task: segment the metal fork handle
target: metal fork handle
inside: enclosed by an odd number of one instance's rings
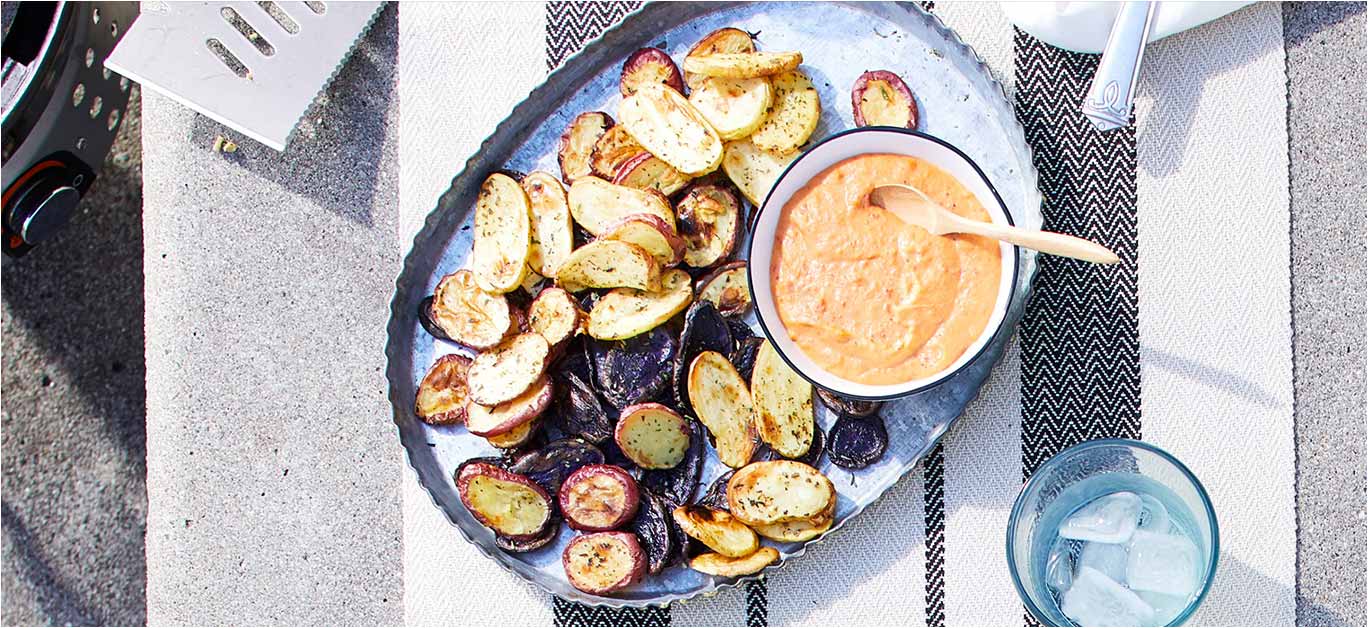
[[[1130,1],[1124,3],[1113,24],[1091,87],[1083,102],[1082,112],[1101,132],[1129,126],[1131,108],[1145,46],[1149,35],[1156,3],[1148,1]]]

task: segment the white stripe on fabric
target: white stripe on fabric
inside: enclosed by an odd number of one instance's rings
[[[1214,588],[1191,624],[1242,625],[1292,625],[1295,620],[1296,519],[1295,514],[1289,256],[1289,210],[1285,57],[1280,6],[1261,3],[1218,21],[1148,46],[1138,97],[1139,292],[1145,440],[1166,449],[1190,467],[1210,492],[1220,525],[1221,559]]]
[[[788,563],[769,577],[769,624],[775,626],[810,625],[868,625],[925,626],[925,543],[922,472],[919,468],[903,478],[872,506],[841,529],[808,549],[804,556]]]
[[[1007,571],[1004,546],[1007,515],[1021,486],[1021,463],[1020,348],[1014,339],[975,402],[971,403],[944,442],[945,492],[945,613],[947,625],[1019,625],[1023,609]],[[984,59],[996,77],[1012,94],[1013,64],[1013,30],[997,3],[937,1],[935,13]]]
[[[546,76],[545,13],[543,3],[405,4],[400,12],[398,95],[400,99],[400,250],[405,250],[455,173],[495,125]],[[551,625],[552,613],[547,594],[505,571],[463,540],[418,482],[406,460],[403,464],[404,550],[403,554],[405,623],[409,625]]]

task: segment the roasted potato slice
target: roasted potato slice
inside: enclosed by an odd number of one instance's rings
[[[685,175],[698,176],[714,171],[721,163],[723,144],[717,133],[702,114],[676,90],[660,85],[644,85],[632,96],[624,99],[619,109],[621,124],[644,148]]]
[[[734,250],[741,228],[741,204],[731,190],[720,185],[704,184],[695,186],[680,200],[677,207],[679,232],[686,245],[683,260],[686,265],[697,268],[709,267],[726,258]]]
[[[759,52],[725,53],[720,52],[707,55],[690,55],[684,59],[684,70],[690,73],[713,77],[734,78],[748,78],[772,76],[793,70],[803,63],[803,55],[799,52]]]
[[[625,128],[619,125],[613,127],[604,133],[596,142],[590,157],[590,165],[594,174],[606,180],[610,181],[615,178],[622,166],[635,157],[646,150]]]
[[[473,271],[462,269],[448,275],[441,280],[436,288],[429,312],[432,321],[452,340],[476,350],[483,350],[497,345],[514,327],[512,310],[505,297],[480,290]]]
[[[704,77],[689,95],[689,100],[703,115],[714,128],[722,140],[729,141],[747,137],[759,128],[766,118],[772,99],[772,88],[769,78],[732,79],[717,77]]]
[[[675,269],[665,272],[661,279],[661,288],[656,291],[646,291],[626,288],[615,289],[604,295],[589,313],[587,332],[591,337],[601,340],[621,340],[644,333],[665,322],[688,306],[693,296],[688,273]]]
[[[495,406],[518,397],[538,382],[544,371],[550,352],[550,346],[540,334],[524,333],[513,337],[496,347],[478,355],[473,361],[468,374],[471,401],[486,406]]]
[[[523,392],[511,400],[492,406],[487,406],[476,403],[469,403],[467,407],[467,429],[474,435],[493,438],[508,434],[540,417],[550,405],[554,395],[554,389],[549,377],[543,376]]]
[[[557,287],[546,287],[539,292],[528,308],[529,329],[533,332],[542,335],[555,352],[581,330],[583,314],[574,298],[566,291]]]
[[[815,422],[812,385],[789,366],[779,355],[772,344],[767,341],[760,348],[755,361],[750,388],[756,411],[755,419],[760,438],[775,451],[786,458],[795,458],[803,456],[812,444]]]
[[[558,267],[570,254],[573,248],[573,226],[566,192],[559,180],[545,171],[536,171],[527,176],[521,183],[529,199],[531,222],[532,252],[529,256],[529,265],[533,271],[541,276],[554,278]]]
[[[652,255],[637,245],[617,240],[596,240],[575,250],[558,271],[558,283],[568,291],[577,292],[589,288],[605,288],[626,287],[641,290],[658,290],[661,285],[661,266]]]
[[[712,303],[722,315],[732,317],[743,316],[753,306],[748,280],[747,261],[735,261],[722,265],[708,275],[698,281],[696,289],[698,300]]]
[[[910,128],[916,128],[918,117],[918,111],[912,92],[898,75],[886,70],[865,71],[857,80],[852,89],[852,108],[856,126],[888,126]]]
[[[738,577],[757,573],[769,565],[778,561],[779,557],[778,551],[771,547],[766,546],[749,555],[739,558],[732,558],[716,553],[704,553],[690,560],[689,567],[698,572],[721,577]]]
[[[756,449],[756,437],[753,419],[754,409],[750,394],[744,381],[724,355],[713,350],[699,353],[690,366],[687,385],[690,404],[699,419],[713,436],[716,453],[723,464],[733,468],[745,467],[750,461]]]
[[[667,199],[659,191],[638,189],[614,184],[592,177],[578,180],[569,190],[568,199],[571,214],[576,222],[592,235],[599,236],[626,217],[637,214],[650,214],[659,217],[673,231],[675,227],[675,215]]]
[[[615,529],[627,523],[636,513],[640,498],[638,487],[635,479],[620,467],[606,464],[582,466],[564,480],[559,492],[559,506],[569,525],[577,530],[604,531]]]
[[[637,245],[648,252],[658,261],[662,268],[669,268],[675,266],[683,259],[686,246],[685,240],[676,234],[673,227],[653,214],[634,214],[623,218],[616,223],[606,228],[600,239],[609,240],[617,240]]]
[[[806,464],[789,460],[773,460],[753,463],[737,471],[729,482],[727,492],[731,514],[749,525],[765,525],[787,521],[810,519],[824,512],[836,498],[834,486],[820,471]]]
[[[754,531],[762,537],[781,542],[804,542],[817,537],[829,530],[834,522],[834,510],[835,502],[834,500],[827,511],[811,519],[805,520],[787,521],[771,524],[753,526]]]
[[[540,532],[553,513],[550,497],[542,487],[528,478],[505,470],[487,462],[475,462],[462,465],[455,479],[461,501],[479,522],[500,535],[516,539],[531,539]]]
[[[680,71],[668,53],[658,48],[647,47],[636,50],[624,63],[620,80],[620,92],[625,98],[633,95],[642,84],[657,84],[666,86],[681,92],[685,89]]]
[[[806,142],[815,130],[820,120],[821,108],[819,94],[807,76],[799,70],[791,70],[773,77],[774,96],[766,119],[749,138],[759,148],[779,154],[785,154],[796,150]]]
[[[672,195],[687,185],[691,179],[649,152],[644,151],[620,166],[612,180],[612,184],[644,190],[655,190],[666,196]]]
[[[747,526],[724,511],[694,506],[681,506],[674,509],[673,517],[685,534],[698,540],[711,549],[725,556],[736,558],[747,556],[759,549],[759,541],[756,533]]]
[[[492,446],[500,449],[511,450],[519,448],[531,442],[536,435],[536,431],[540,427],[541,421],[540,417],[530,421],[524,422],[508,432],[498,435],[486,437],[487,442]]]
[[[606,113],[598,111],[584,112],[576,117],[561,136],[558,152],[558,160],[564,183],[569,184],[580,178],[592,175],[591,157],[599,141],[614,125],[613,119]]]
[[[419,384],[415,402],[415,412],[420,419],[427,423],[435,425],[446,425],[459,424],[465,420],[468,397],[467,373],[472,360],[461,355],[449,354],[437,359]]]
[[[643,578],[647,570],[645,556],[635,535],[625,532],[599,532],[576,537],[567,546],[562,555],[562,560],[568,582],[579,590],[593,594],[609,594],[626,588]]]
[[[758,208],[762,205],[768,194],[790,163],[798,156],[799,152],[795,151],[780,155],[758,148],[750,139],[727,143],[722,167],[727,176],[748,200]]]
[[[754,37],[748,32],[736,28],[726,27],[714,31],[708,34],[691,48],[686,56],[707,56],[720,53],[748,53],[756,51]],[[684,80],[690,89],[697,89],[700,83],[708,77],[688,72],[684,72]]]
[[[510,292],[521,286],[528,270],[527,261],[531,242],[530,227],[530,203],[527,195],[517,181],[505,174],[495,173],[485,179],[480,188],[475,210],[474,243],[469,263],[477,284],[483,291],[500,294]]]
[[[677,412],[662,404],[650,402],[624,407],[615,429],[615,441],[626,457],[643,469],[671,469],[684,460],[690,444],[690,428],[687,420]]]

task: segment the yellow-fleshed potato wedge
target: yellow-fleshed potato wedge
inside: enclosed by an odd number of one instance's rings
[[[785,521],[772,524],[753,526],[754,531],[762,537],[780,542],[803,542],[816,538],[830,529],[834,521],[834,511],[835,501],[833,501],[830,508],[822,514],[807,520]]]
[[[755,360],[750,388],[756,411],[755,419],[760,438],[775,451],[786,458],[797,458],[807,453],[812,443],[815,421],[812,384],[797,373],[783,360],[770,342],[762,343]]]
[[[619,109],[621,124],[645,149],[683,174],[696,177],[714,171],[721,163],[723,144],[717,133],[702,114],[676,90],[659,84],[643,85],[633,96],[624,99]]]
[[[459,424],[465,420],[468,395],[467,373],[472,360],[460,355],[450,354],[441,357],[433,364],[419,385],[415,401],[415,411],[418,417],[425,422],[435,425],[446,425]]]
[[[564,289],[552,286],[541,290],[529,305],[527,314],[529,330],[544,337],[554,352],[581,330],[583,314],[574,298]]]
[[[679,506],[671,514],[684,533],[698,540],[714,551],[727,557],[738,558],[750,555],[759,549],[759,541],[755,532],[726,512],[695,506]]]
[[[666,196],[670,196],[687,185],[691,179],[651,153],[644,151],[620,166],[612,180],[613,184],[644,190],[655,190]]]
[[[748,200],[758,207],[763,204],[765,198],[788,166],[798,155],[798,151],[782,154],[776,154],[759,148],[751,140],[742,140],[727,143],[722,168],[728,177]]]
[[[516,398],[537,383],[544,371],[550,354],[550,346],[541,335],[534,333],[522,333],[489,350],[478,355],[473,361],[467,377],[470,389],[470,399],[475,403],[487,406],[494,406]]]
[[[536,171],[524,178],[521,183],[529,199],[532,227],[531,234],[535,255],[529,255],[529,267],[543,277],[555,277],[556,270],[570,254],[573,248],[573,229],[566,190],[552,174],[542,171]]]
[[[570,188],[568,195],[569,208],[574,220],[592,235],[599,236],[627,216],[638,214],[649,214],[657,216],[668,225],[671,230],[675,230],[675,216],[668,200],[659,191],[638,189],[614,184],[591,177],[578,180]]]
[[[682,270],[674,269],[665,272],[661,278],[661,288],[656,291],[647,291],[625,288],[615,289],[604,295],[590,311],[587,326],[587,335],[600,340],[622,340],[647,332],[665,322],[688,306],[692,300],[692,289],[689,275]]]
[[[756,449],[756,437],[753,419],[754,410],[751,396],[744,381],[726,356],[714,351],[705,351],[696,356],[689,368],[687,383],[689,402],[698,418],[711,433],[719,460],[731,468],[742,468],[748,464]]]
[[[622,218],[618,223],[607,228],[600,238],[607,240],[618,240],[635,244],[653,255],[663,268],[673,267],[683,259],[686,243],[674,230],[671,226],[657,216],[650,214],[637,214]]]
[[[561,287],[574,293],[589,288],[613,288],[622,287],[652,291],[661,288],[661,266],[652,255],[637,245],[617,240],[595,240],[575,250],[559,270],[557,279]]]
[[[778,561],[779,557],[778,551],[771,547],[766,546],[749,555],[739,558],[731,558],[718,553],[704,553],[690,560],[689,567],[695,571],[721,577],[739,577],[753,574]]]
[[[765,525],[787,521],[810,519],[825,511],[836,497],[834,486],[820,471],[804,463],[788,460],[773,460],[753,463],[738,470],[728,483],[727,499],[731,514],[749,525]]]
[[[698,86],[689,94],[689,100],[705,117],[724,141],[745,138],[757,130],[765,120],[772,100],[772,90],[770,80],[765,77],[742,79],[732,79],[717,77],[706,77],[698,82]]]
[[[454,341],[477,350],[483,350],[497,345],[513,328],[514,322],[510,307],[505,297],[498,294],[490,294],[480,289],[471,270],[462,269],[448,275],[439,282],[429,311],[431,320]]]
[[[543,375],[537,382],[513,399],[493,406],[487,406],[476,403],[469,403],[467,409],[467,429],[474,435],[493,438],[507,434],[541,416],[551,403],[554,391],[550,378]]]
[[[591,156],[598,142],[614,125],[614,120],[606,113],[597,111],[583,112],[573,120],[561,137],[558,152],[558,161],[562,174],[563,181],[568,184],[579,178],[592,175]]]
[[[698,56],[707,56],[722,53],[748,53],[756,51],[754,39],[750,33],[740,29],[729,27],[724,27],[708,34],[690,49],[685,57]],[[684,79],[687,86],[691,89],[697,89],[706,76],[685,72]]]
[[[623,408],[614,431],[614,439],[625,456],[644,469],[669,469],[678,465],[685,457],[690,444],[691,432],[688,420],[669,407],[658,403],[648,402],[633,405]]]
[[[593,173],[599,177],[610,181],[615,178],[622,166],[635,157],[646,150],[623,126],[614,126],[606,131],[596,142],[592,151],[589,162]]]
[[[747,53],[719,53],[685,57],[683,67],[686,72],[707,76],[730,78],[748,78],[772,76],[793,70],[803,62],[802,54],[798,52],[749,52]]]
[[[814,132],[820,120],[821,108],[819,94],[807,76],[797,69],[772,77],[774,96],[766,119],[749,138],[759,148],[784,155],[801,147]]]
[[[473,249],[470,258],[470,265],[479,287],[487,292],[500,294],[509,292],[521,286],[528,270],[527,262],[531,242],[530,227],[530,204],[527,195],[517,181],[503,173],[493,173],[482,183],[476,204],[474,221],[475,225]]]
[[[752,297],[749,286],[747,267],[747,261],[736,261],[724,264],[698,281],[696,288],[697,300],[711,302],[722,315],[731,317],[742,316],[750,310],[752,305]]]

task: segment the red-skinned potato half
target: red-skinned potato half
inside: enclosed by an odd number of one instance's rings
[[[600,138],[614,126],[614,120],[606,113],[598,111],[584,112],[576,117],[561,136],[558,154],[558,161],[562,174],[562,179],[567,185],[579,178],[592,175],[590,158]]]
[[[690,444],[690,428],[687,420],[671,408],[658,403],[648,402],[623,408],[613,436],[625,456],[644,469],[669,469],[678,465],[684,458]]]
[[[425,422],[435,425],[448,425],[459,424],[465,420],[469,389],[466,379],[471,360],[463,356],[451,354],[440,357],[432,366],[421,382],[416,395],[415,410],[418,417]]]
[[[865,71],[857,80],[852,90],[852,106],[855,124],[859,126],[888,126],[910,128],[916,128],[918,120],[918,110],[912,93],[905,83],[898,75],[886,70]]]
[[[592,594],[602,595],[622,590],[641,580],[646,572],[645,556],[636,537],[632,534],[624,532],[600,532],[576,537],[567,546],[562,555],[563,566],[570,584],[579,590]]]
[[[659,263],[662,268],[670,268],[676,265],[683,259],[686,243],[675,231],[673,227],[658,216],[642,213],[625,216],[607,227],[598,238],[606,240],[618,240],[636,245],[652,255]]]
[[[528,308],[529,329],[542,336],[552,346],[553,354],[581,330],[584,315],[574,298],[562,288],[552,286],[541,289]]]
[[[731,317],[743,315],[751,309],[752,303],[747,270],[747,261],[735,261],[721,265],[712,272],[698,281],[696,292],[698,300],[711,302],[722,315]]]
[[[663,195],[670,196],[686,186],[691,179],[649,152],[644,151],[619,166],[612,180],[613,184],[639,189],[650,189],[658,191]]]
[[[625,97],[633,95],[641,85],[652,83],[663,84],[682,93],[684,89],[683,77],[678,67],[666,52],[658,48],[648,47],[639,49],[629,56],[623,66],[620,82],[620,92]]]
[[[457,487],[462,502],[477,520],[500,535],[515,539],[526,539],[536,537],[553,514],[551,498],[542,487],[527,477],[510,472],[488,462],[473,462],[461,466],[456,478]]]
[[[686,243],[683,263],[694,268],[711,267],[731,254],[736,244],[741,227],[741,205],[739,200],[729,188],[714,184],[701,184],[693,187],[685,194],[676,207],[679,233]]]
[[[616,529],[631,520],[638,507],[639,493],[636,481],[625,471],[619,467],[605,464],[594,464],[579,468],[563,482],[559,495],[559,504],[562,513],[572,528],[587,531],[604,531]]]
[[[540,379],[520,395],[511,400],[492,406],[486,406],[475,403],[468,404],[466,421],[468,431],[475,435],[489,438],[506,434],[542,415],[549,406],[553,398],[554,388],[550,378],[544,375]]]

